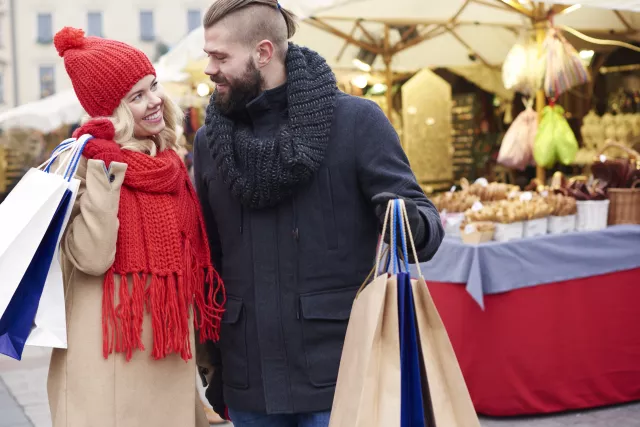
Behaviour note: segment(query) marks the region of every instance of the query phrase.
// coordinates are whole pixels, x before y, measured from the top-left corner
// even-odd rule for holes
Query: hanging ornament
[[[544,89],[546,96],[556,98],[574,87],[587,83],[591,79],[588,71],[575,48],[568,42],[558,29],[552,26],[549,30],[543,44],[544,53],[541,59],[545,71],[544,78]]]

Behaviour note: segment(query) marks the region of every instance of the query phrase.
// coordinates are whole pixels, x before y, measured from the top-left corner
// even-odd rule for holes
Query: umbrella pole
[[[534,27],[536,31],[536,36],[539,52],[541,55],[543,52],[543,45],[546,35],[546,28],[544,3],[541,3],[535,6],[536,10],[534,21]],[[546,100],[544,90],[543,88],[537,90],[536,99],[536,108],[540,120],[543,108],[546,106]],[[546,169],[540,166],[536,166],[536,177],[540,185],[545,185],[546,179]]]
[[[387,87],[386,92],[387,114],[389,120],[393,125],[393,98],[392,91],[393,79],[392,64],[391,66],[392,59],[392,55],[390,52],[390,36],[389,25],[385,24],[384,29],[384,51],[383,58],[385,65],[386,83]]]
[[[392,115],[393,109],[393,97],[392,90],[393,80],[393,76],[391,64],[391,56],[384,58],[385,65],[386,69],[386,84],[387,88],[386,92],[387,114],[388,119],[393,123],[393,119]]]

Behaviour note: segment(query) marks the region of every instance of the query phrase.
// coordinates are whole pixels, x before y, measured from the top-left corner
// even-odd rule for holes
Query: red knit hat
[[[148,75],[156,75],[155,69],[146,55],[140,50],[121,42],[95,37],[85,37],[83,30],[69,27],[65,27],[54,36],[54,44],[60,56],[64,58],[65,68],[72,82],[76,94],[85,111],[92,117],[103,116],[111,116],[126,94],[143,78]]]

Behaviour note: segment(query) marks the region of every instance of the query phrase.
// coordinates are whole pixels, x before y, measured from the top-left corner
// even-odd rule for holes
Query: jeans
[[[294,414],[282,414],[270,415],[258,413],[235,411],[229,408],[229,415],[234,427],[328,427],[330,418],[330,411],[310,413]]]

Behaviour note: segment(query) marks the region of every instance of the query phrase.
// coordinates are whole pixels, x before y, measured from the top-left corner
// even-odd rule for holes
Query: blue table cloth
[[[432,260],[421,265],[426,280],[454,283],[466,283],[466,289],[479,305],[484,309],[483,296],[487,294],[495,294],[538,285],[570,280],[611,273],[640,267],[640,225],[616,225],[599,231],[583,232],[541,236],[502,243],[492,242],[476,245],[468,245],[452,238],[445,238],[439,250]]]

